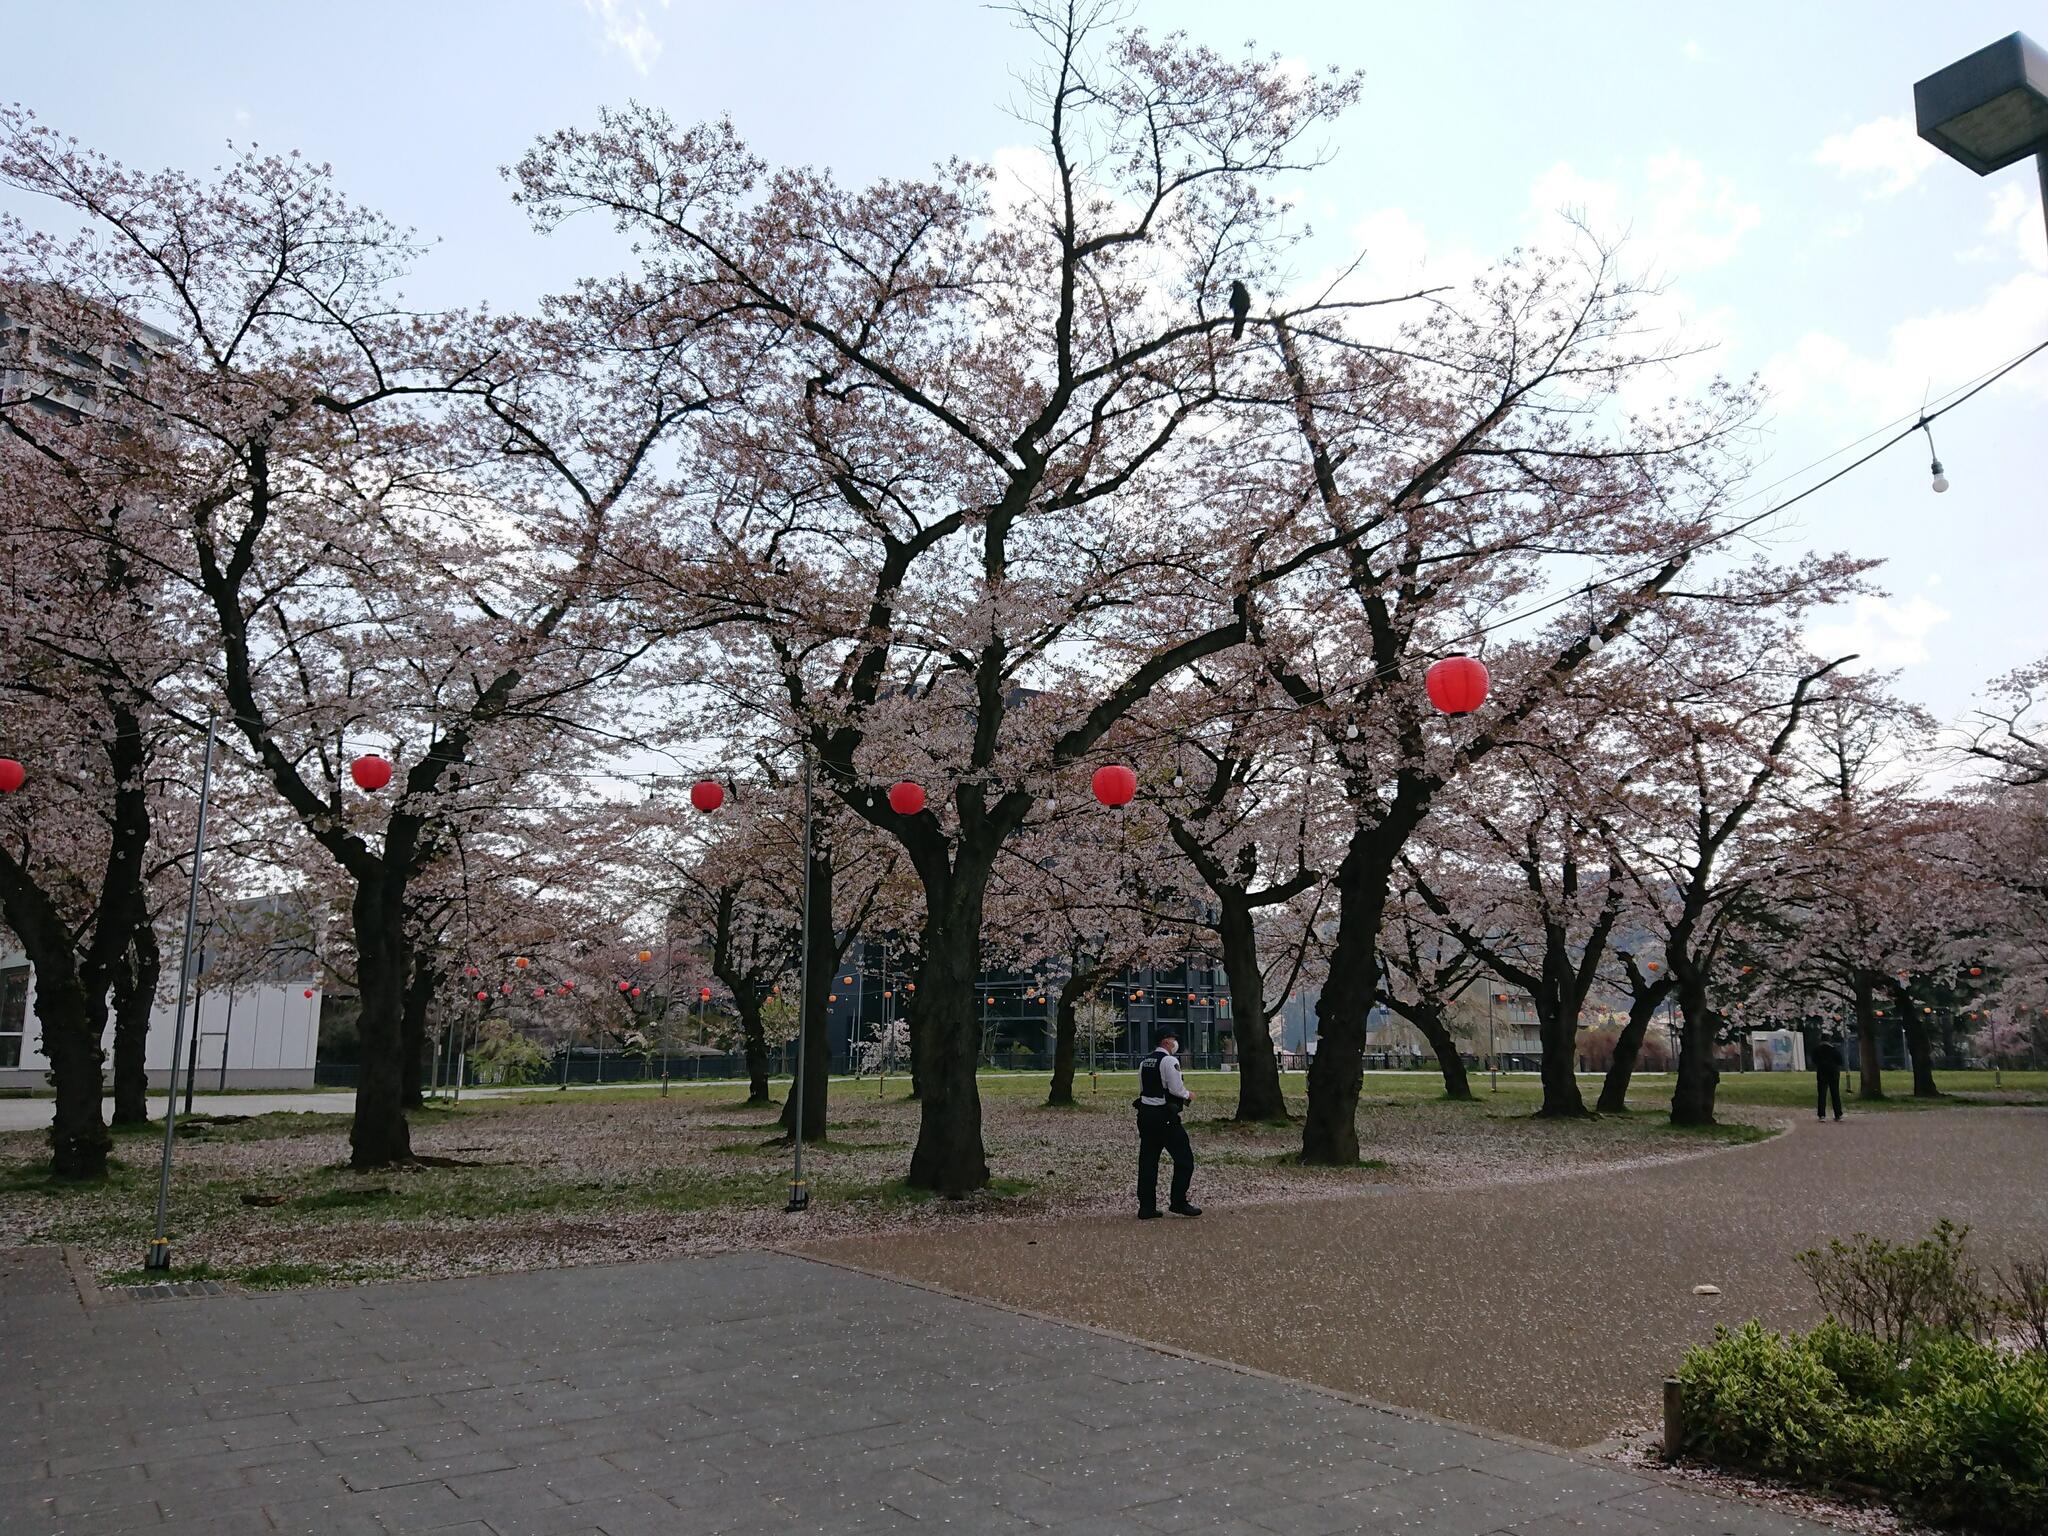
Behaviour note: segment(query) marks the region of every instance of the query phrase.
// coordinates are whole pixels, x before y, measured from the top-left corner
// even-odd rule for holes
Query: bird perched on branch
[[[1251,302],[1249,291],[1241,281],[1232,280],[1229,297],[1229,305],[1233,320],[1232,339],[1239,341],[1242,337]]]

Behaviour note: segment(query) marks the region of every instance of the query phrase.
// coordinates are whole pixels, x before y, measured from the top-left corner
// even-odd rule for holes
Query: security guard
[[[1140,1065],[1140,1094],[1136,1100],[1139,1152],[1138,1212],[1140,1219],[1156,1219],[1162,1214],[1157,1207],[1158,1164],[1162,1150],[1169,1152],[1174,1163],[1169,1210],[1190,1217],[1201,1215],[1200,1208],[1187,1201],[1195,1160],[1181,1119],[1182,1111],[1193,1099],[1184,1082],[1177,1059],[1178,1038],[1171,1029],[1159,1031],[1154,1050]]]

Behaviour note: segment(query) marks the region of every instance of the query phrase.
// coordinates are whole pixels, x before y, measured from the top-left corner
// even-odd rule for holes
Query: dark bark
[[[750,991],[734,993],[735,1006],[740,1019],[744,1054],[748,1074],[749,1088],[747,1102],[748,1107],[765,1106],[771,1103],[768,1079],[768,1056],[759,997]]]
[[[427,956],[415,950],[411,957],[411,967],[404,990],[401,1026],[401,1095],[404,1106],[408,1109],[422,1107],[427,1050],[427,1017],[434,991],[442,978]]]
[[[834,869],[830,857],[812,856],[807,877],[812,897],[800,1023],[803,1037],[801,1082],[794,1083],[778,1120],[786,1138],[793,1137],[797,1103],[801,1092],[803,1136],[806,1142],[826,1140],[830,1054],[828,1001],[843,947],[834,930]]]
[[[1336,879],[1340,903],[1337,935],[1317,1009],[1317,1046],[1308,1072],[1308,1108],[1303,1123],[1301,1161],[1311,1164],[1352,1166],[1360,1159],[1356,1114],[1362,1081],[1366,1020],[1377,991],[1378,943],[1395,860],[1405,835],[1384,827],[1356,832]]]
[[[1715,1102],[1719,1073],[1715,1058],[1716,1017],[1707,1006],[1705,973],[1691,964],[1681,945],[1668,949],[1682,1021],[1676,1079],[1671,1106],[1672,1124],[1680,1126],[1709,1126],[1715,1124]]]
[[[412,1162],[404,1099],[403,1018],[408,961],[403,918],[403,892],[391,892],[387,880],[375,878],[359,881],[352,903],[361,1004],[358,1021],[360,1052],[354,1116],[350,1136],[352,1167],[363,1170]]]
[[[1474,1098],[1466,1067],[1456,1041],[1447,1023],[1441,1003],[1427,1000],[1412,1002],[1387,997],[1388,1004],[1423,1036],[1435,1055],[1444,1083],[1446,1099],[1471,1102]]]
[[[1900,1014],[1907,1044],[1913,1085],[1912,1096],[1916,1098],[1937,1098],[1943,1096],[1936,1083],[1933,1072],[1933,1045],[1926,1015],[1922,1013],[1909,988],[1894,982],[1890,986],[1895,1005]]]
[[[111,1139],[101,1112],[104,1052],[100,1043],[105,1022],[105,993],[95,993],[81,977],[72,937],[55,905],[8,854],[0,850],[0,912],[22,946],[35,972],[35,1009],[41,1027],[43,1052],[50,1062],[55,1101],[50,1137],[53,1174],[65,1179],[96,1179],[105,1177]]]
[[[112,997],[114,1018],[113,1079],[114,1099],[113,1122],[116,1126],[148,1122],[146,1052],[147,1039],[161,973],[161,955],[153,928],[146,922],[136,929],[125,963],[115,973]]]
[[[1875,1007],[1880,981],[1875,973],[1859,969],[1854,976],[1854,999],[1859,1049],[1859,1097],[1866,1100],[1880,1100],[1886,1097],[1882,1079],[1881,1028]]]
[[[1626,1112],[1628,1108],[1627,1095],[1643,1041],[1671,987],[1670,978],[1661,976],[1652,982],[1637,969],[1632,958],[1624,957],[1631,978],[1632,988],[1629,1019],[1616,1042],[1612,1061],[1604,1078],[1596,1109],[1601,1114]]]
[[[1077,1008],[1098,985],[1107,972],[1107,967],[1085,965],[1077,955],[1072,961],[1058,994],[1055,1011],[1055,1047],[1051,1082],[1046,1103],[1048,1107],[1072,1106],[1075,1102],[1074,1083],[1077,1061]]]
[[[928,903],[917,988],[915,1083],[921,1103],[920,1126],[907,1178],[908,1185],[956,1199],[985,1187],[990,1178],[982,1136],[977,1076],[980,1036],[976,1005],[980,966],[980,936],[987,868],[973,862],[949,879],[938,881],[940,899],[932,900],[931,881],[927,882]]]
[[[1263,976],[1251,906],[1240,888],[1218,888],[1220,948],[1230,994],[1233,1034],[1239,1065],[1239,1095],[1234,1119],[1240,1122],[1286,1120],[1289,1116],[1280,1078],[1278,1058],[1268,1031]]]

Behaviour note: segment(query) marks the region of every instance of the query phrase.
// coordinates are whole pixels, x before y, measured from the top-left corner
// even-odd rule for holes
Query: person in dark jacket
[[[1844,1117],[1840,1088],[1840,1076],[1844,1064],[1841,1050],[1830,1036],[1823,1035],[1818,1040],[1814,1054],[1814,1066],[1817,1084],[1817,1117],[1825,1120],[1831,1098],[1834,1118],[1838,1122]]]
[[[1193,1100],[1181,1074],[1177,1059],[1178,1037],[1172,1030],[1161,1030],[1157,1036],[1155,1050],[1140,1065],[1140,1094],[1135,1101],[1139,1144],[1138,1214],[1141,1220],[1161,1217],[1157,1204],[1158,1166],[1162,1150],[1172,1155],[1173,1173],[1168,1210],[1183,1216],[1200,1216],[1200,1209],[1187,1200],[1195,1162],[1188,1137],[1181,1121],[1182,1110]]]

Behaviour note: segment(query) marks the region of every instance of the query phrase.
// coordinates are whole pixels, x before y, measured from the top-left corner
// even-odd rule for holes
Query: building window
[[[26,1008],[30,971],[27,965],[0,970],[0,1068],[14,1068],[20,1065],[26,1021]]]

